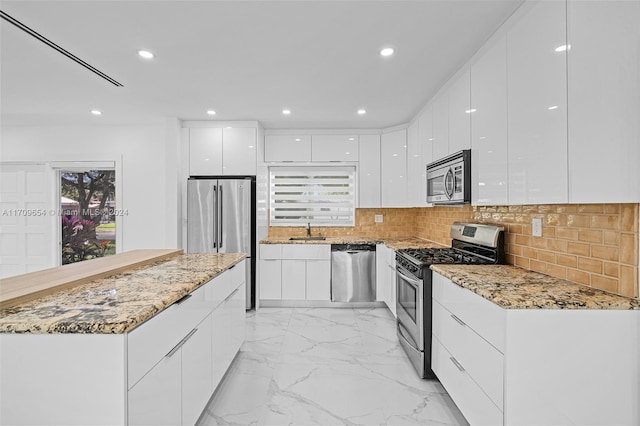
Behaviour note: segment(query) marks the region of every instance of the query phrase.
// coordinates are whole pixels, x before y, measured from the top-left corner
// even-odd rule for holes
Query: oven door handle
[[[420,351],[419,347],[408,332],[403,324],[402,324],[399,320],[397,324],[398,328],[398,333],[401,338],[403,338],[407,344],[417,351]]]
[[[420,281],[410,277],[402,273],[400,269],[395,270],[399,276],[406,281],[416,289],[419,289]]]

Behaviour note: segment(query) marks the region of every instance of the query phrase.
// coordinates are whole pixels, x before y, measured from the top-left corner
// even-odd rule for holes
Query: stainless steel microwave
[[[426,166],[427,184],[427,202],[435,204],[461,204],[471,202],[471,150],[463,150],[431,163]]]

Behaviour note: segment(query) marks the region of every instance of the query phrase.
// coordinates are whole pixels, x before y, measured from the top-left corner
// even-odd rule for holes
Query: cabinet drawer
[[[278,244],[260,244],[260,259],[282,259],[282,253],[281,251],[282,245]]]
[[[231,267],[229,271],[231,278],[231,290],[235,290],[237,288],[243,283],[245,283],[246,277],[245,279],[246,271],[246,263],[245,265],[246,260],[244,260]]]
[[[227,271],[214,278],[208,283],[205,286],[205,298],[211,308],[210,311],[211,311],[221,304],[220,303],[226,299],[233,290],[233,286],[232,282],[234,269]]]
[[[474,293],[455,284],[450,280],[437,273],[433,272],[433,299],[437,301],[444,307],[452,313],[500,351],[504,354],[505,326],[505,310]]]
[[[456,364],[457,360],[446,349],[437,338],[433,338],[432,361],[432,368],[438,378],[468,422],[473,425],[503,425],[503,414],[501,411],[478,386],[464,369],[460,369]]]
[[[130,388],[138,381],[197,325],[201,321],[206,317],[211,310],[210,306],[205,297],[205,289],[211,282],[194,291],[180,303],[175,303],[139,326],[127,335],[128,353],[128,387]]]
[[[286,244],[282,246],[282,259],[319,260],[330,260],[331,256],[331,246],[328,244]]]
[[[504,358],[502,354],[442,306],[435,300],[433,306],[433,334],[441,343],[459,362],[477,384],[491,399],[498,408],[503,409],[503,375],[504,369],[503,364]]]

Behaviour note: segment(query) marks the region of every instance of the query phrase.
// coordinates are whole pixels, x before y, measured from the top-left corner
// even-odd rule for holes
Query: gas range
[[[399,341],[421,378],[436,378],[431,368],[432,296],[432,272],[428,267],[433,264],[489,264],[504,263],[504,228],[491,225],[463,223],[456,222],[451,227],[452,246],[447,248],[424,248],[399,250],[396,255],[396,298],[397,330]]]
[[[396,264],[418,278],[423,278],[424,270],[433,264],[489,264],[504,263],[504,229],[493,225],[470,224],[456,222],[451,226],[452,247],[436,248],[412,248],[399,250],[396,255]]]
[[[401,266],[418,277],[422,279],[422,269],[427,268],[431,265],[436,264],[492,264],[497,262],[474,254],[467,253],[453,248],[421,248],[415,249],[404,249],[397,252],[396,259],[397,264]]]

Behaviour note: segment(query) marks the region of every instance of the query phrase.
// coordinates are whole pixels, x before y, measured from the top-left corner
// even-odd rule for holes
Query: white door
[[[53,181],[50,169],[44,164],[15,164],[5,163],[0,165],[0,278],[31,272],[56,266],[57,252],[53,236],[57,228],[57,215],[53,207]]]

